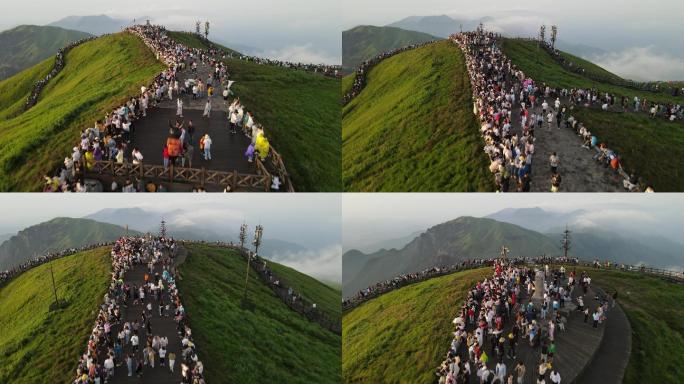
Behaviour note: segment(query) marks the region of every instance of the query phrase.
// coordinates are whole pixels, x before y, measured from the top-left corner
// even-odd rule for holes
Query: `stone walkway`
[[[162,317],[158,317],[158,302],[152,297],[153,307],[151,321],[151,335],[166,336],[169,341],[167,353],[176,353],[176,359],[173,373],[169,370],[168,357],[166,367],[161,367],[158,358],[153,369],[148,365],[144,367],[142,378],[138,378],[134,373],[132,377],[127,377],[127,368],[125,362],[115,368],[114,377],[108,381],[109,384],[124,383],[146,383],[155,384],[180,383],[182,379],[180,366],[182,361],[181,348],[181,342],[177,328],[177,324],[173,318],[173,304],[171,311]],[[125,284],[138,287],[144,284],[144,276],[147,271],[147,264],[140,264],[125,273]],[[134,306],[131,299],[123,310],[122,317],[123,322],[141,321],[143,306],[139,305]],[[171,258],[174,269],[185,260],[185,250],[179,247],[176,257],[171,257],[167,251],[162,258]],[[142,353],[148,334],[142,325],[139,332],[140,346],[135,358],[142,358]],[[154,267],[153,273],[163,274],[161,263],[157,263]],[[170,302],[169,292],[165,291],[162,295],[162,300],[165,304]],[[123,323],[112,327],[112,334],[116,335],[122,327]],[[131,347],[124,347],[124,356],[133,352]]]
[[[578,382],[590,384],[617,384],[622,383],[626,368],[628,364],[631,352],[631,337],[632,331],[628,318],[619,304],[608,311],[605,325],[606,329],[599,349],[590,363],[585,369],[579,378]]]
[[[557,326],[555,334],[556,353],[553,360],[553,364],[560,374],[563,383],[571,383],[579,376],[592,359],[598,349],[605,330],[605,324],[599,325],[598,329],[593,329],[591,318],[585,324],[583,314],[575,310],[575,305],[571,303],[565,303],[565,307],[560,309],[567,316],[566,331],[561,331]],[[516,349],[517,354],[516,359],[504,358],[508,373],[512,373],[518,361],[522,361],[527,369],[523,383],[528,384],[536,384],[537,372],[541,356],[541,345],[536,347],[530,347],[528,340],[521,337]],[[487,368],[494,370],[495,366],[498,361],[488,338],[485,342],[485,350],[490,358]],[[584,303],[593,309],[598,306],[593,292],[590,288],[588,292],[584,297]],[[526,304],[531,300],[523,288],[518,302]],[[476,368],[471,365],[471,383],[476,383],[480,380],[476,375]],[[573,300],[582,293],[581,286],[576,286],[572,294]],[[508,334],[512,328],[512,321],[504,327],[504,334]],[[550,309],[547,320],[556,314]],[[508,342],[504,351],[508,352]],[[566,278],[562,284],[567,284]],[[548,381],[549,369],[546,376]]]
[[[207,96],[192,100],[191,94],[181,95],[184,104],[183,113],[183,119],[186,123],[191,120],[196,129],[193,139],[194,149],[192,168],[205,168],[210,170],[229,171],[236,170],[241,173],[253,174],[257,173],[255,162],[249,163],[244,153],[252,140],[239,131],[234,134],[229,132],[227,115],[228,105],[220,95],[221,91],[217,90],[212,98],[212,110],[210,118],[202,117]],[[163,165],[163,159],[162,155],[169,132],[169,121],[176,121],[176,98],[170,100],[164,95],[166,99],[158,104],[157,108],[150,108],[146,117],[136,121],[133,125],[133,133],[128,156],[135,146],[142,152],[146,164]],[[212,160],[204,160],[198,144],[200,137],[208,132],[212,139]],[[197,76],[205,82],[211,70],[207,64],[199,63]],[[184,82],[186,78],[195,78],[189,68],[179,73],[179,82]]]

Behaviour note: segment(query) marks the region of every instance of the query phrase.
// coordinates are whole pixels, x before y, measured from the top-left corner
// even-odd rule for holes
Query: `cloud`
[[[331,55],[325,52],[313,48],[312,44],[308,43],[301,45],[289,45],[279,49],[266,50],[257,54],[260,56],[285,61],[318,64],[341,64],[341,57]]]
[[[299,271],[325,281],[341,282],[342,268],[342,246],[338,244],[315,251],[289,252],[281,253],[274,253],[270,258]]]
[[[652,45],[643,47],[631,47],[619,52],[612,52],[602,55],[596,55],[590,59],[597,64],[623,77],[639,81],[652,81],[659,80],[663,81],[674,80],[684,80],[684,57],[678,57],[657,52]]]
[[[570,225],[575,228],[584,230],[597,229],[609,229],[623,231],[633,231],[642,232],[645,225],[650,226],[657,225],[660,221],[654,214],[632,209],[599,209],[586,212],[574,218]]]

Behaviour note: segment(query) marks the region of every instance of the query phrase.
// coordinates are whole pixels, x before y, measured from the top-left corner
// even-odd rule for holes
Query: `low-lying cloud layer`
[[[323,281],[336,282],[341,282],[342,278],[342,245],[334,245],[315,251],[292,252],[282,253],[276,253],[270,258],[280,263],[286,265],[299,271]]]
[[[595,56],[590,59],[599,65],[625,78],[632,79],[638,81],[653,81],[684,80],[684,57],[677,57],[657,52],[651,45],[646,47],[634,47],[628,48],[620,52],[611,52],[604,55]]]
[[[341,64],[341,57],[335,57],[321,50],[315,49],[312,44],[305,44],[303,45],[290,45],[280,49],[274,50],[268,50],[254,53],[258,56],[285,61],[316,64]]]

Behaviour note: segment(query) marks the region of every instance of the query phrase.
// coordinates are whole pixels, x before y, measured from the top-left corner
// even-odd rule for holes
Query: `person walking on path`
[[[171,352],[168,354],[169,364],[169,368],[171,373],[173,374],[174,370],[174,366],[176,357],[175,353]]]
[[[525,365],[521,359],[516,366],[515,369],[516,374],[517,378],[517,384],[523,384],[526,371]]]
[[[212,140],[207,132],[203,138],[204,156],[204,160],[208,161],[211,160],[211,150]]]
[[[552,175],[553,174],[558,172],[558,167],[560,163],[560,160],[556,152],[553,152],[549,158],[549,162]]]
[[[181,98],[178,98],[177,101],[177,110],[176,114],[177,116],[182,118],[183,116],[183,102]]]
[[[212,107],[211,103],[211,99],[207,99],[206,103],[205,104],[203,115],[203,117],[205,117],[209,118],[211,113]]]

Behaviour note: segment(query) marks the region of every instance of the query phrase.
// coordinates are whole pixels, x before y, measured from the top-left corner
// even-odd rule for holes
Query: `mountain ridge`
[[[52,26],[20,25],[14,28],[0,32],[0,68],[0,80],[8,78],[43,61],[56,54],[58,50],[72,42],[91,36],[90,34],[80,31]]]

